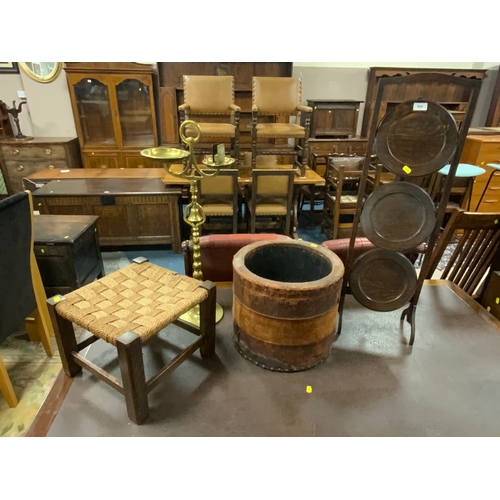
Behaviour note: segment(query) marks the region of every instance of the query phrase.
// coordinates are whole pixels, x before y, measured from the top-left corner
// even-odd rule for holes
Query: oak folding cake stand
[[[400,321],[406,320],[411,326],[409,345],[414,345],[416,309],[423,284],[431,265],[431,256],[442,226],[447,204],[481,85],[481,80],[456,77],[438,73],[423,73],[413,75],[380,79],[366,153],[356,206],[339,307],[338,335],[341,333],[343,303],[348,290],[365,307],[378,311],[393,311],[407,304]],[[443,106],[432,101],[434,90],[448,84],[453,91],[450,100],[469,102],[459,131],[451,113]],[[364,200],[371,156],[375,154],[385,167],[396,176],[394,182],[378,187]],[[435,174],[446,164],[450,165],[442,193],[436,206],[424,188],[426,179]],[[404,253],[423,243],[428,243],[418,279],[414,268]],[[354,248],[359,224],[365,235],[377,248],[364,253],[354,261]],[[389,107],[391,100],[393,107],[377,124],[377,119],[383,106]],[[404,98],[398,100],[394,96],[404,94]]]

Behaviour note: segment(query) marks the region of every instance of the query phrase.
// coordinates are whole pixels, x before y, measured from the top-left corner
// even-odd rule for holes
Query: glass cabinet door
[[[111,112],[109,93],[107,85],[93,78],[84,78],[74,85],[74,90],[78,112],[78,116],[85,145],[102,146],[114,146],[116,142],[113,127],[113,122]]]
[[[151,87],[136,79],[130,78],[122,81],[115,86],[117,100],[123,147],[146,147],[155,145],[151,97]]]

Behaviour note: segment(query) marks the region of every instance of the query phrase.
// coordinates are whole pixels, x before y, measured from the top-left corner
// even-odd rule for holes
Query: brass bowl
[[[151,148],[142,150],[141,153],[142,156],[150,158],[154,160],[165,161],[170,161],[181,160],[188,157],[190,154],[190,152],[182,149],[172,148],[159,147],[157,148]]]
[[[216,168],[222,168],[227,167],[235,163],[235,159],[230,157],[225,157],[223,163],[216,163],[210,158],[206,158],[202,160],[203,164],[209,167]]]

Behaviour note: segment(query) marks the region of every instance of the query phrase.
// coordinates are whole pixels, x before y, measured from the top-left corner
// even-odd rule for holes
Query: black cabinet
[[[104,275],[103,263],[98,243],[96,225],[97,216],[47,215],[35,215],[34,220],[34,251],[47,297],[51,297],[57,294],[63,295],[89,283]]]

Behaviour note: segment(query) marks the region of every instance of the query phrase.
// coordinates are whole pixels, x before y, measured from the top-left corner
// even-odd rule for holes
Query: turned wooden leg
[[[18,400],[15,393],[2,358],[0,355],[0,389],[8,405],[12,408],[18,406]]]
[[[133,332],[126,332],[118,338],[116,344],[118,355],[128,415],[131,420],[138,425],[142,423],[149,413],[149,409],[142,351],[142,342],[139,336]]]
[[[49,313],[57,343],[61,360],[65,374],[70,377],[73,377],[81,371],[82,367],[75,362],[72,353],[77,351],[77,342],[74,331],[73,324],[68,320],[60,316],[56,310],[56,304],[65,300],[65,297],[57,295],[47,300],[47,304]]]
[[[200,353],[203,358],[207,358],[212,357],[215,352],[216,313],[216,285],[210,281],[205,281],[202,285],[209,293],[207,299],[200,304],[200,333],[204,340],[200,348]]]

